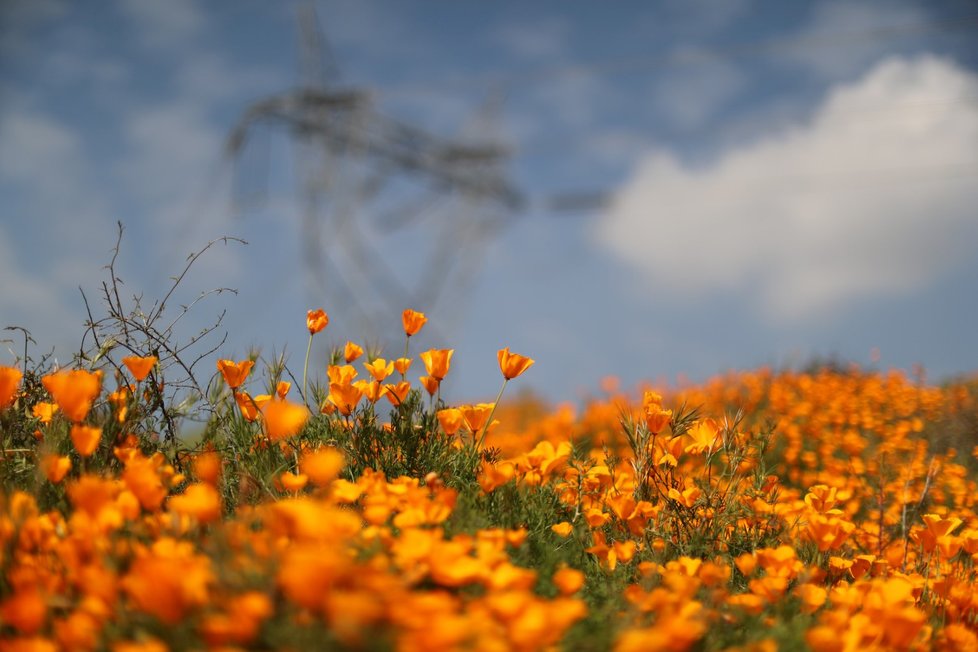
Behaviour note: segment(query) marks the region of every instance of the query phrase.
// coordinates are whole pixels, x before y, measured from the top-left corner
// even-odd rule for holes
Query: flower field
[[[882,650],[978,650],[978,486],[978,382],[965,380],[934,386],[917,376],[828,365],[801,372],[762,369],[719,377],[700,385],[619,390],[611,380],[580,406],[546,404],[515,387],[533,375],[533,359],[505,349],[485,369],[499,376],[501,391],[492,403],[449,405],[440,390],[452,382],[452,349],[413,350],[413,338],[428,321],[421,312],[403,313],[404,349],[391,354],[353,341],[333,351],[328,367],[310,366],[308,351],[300,380],[274,359],[221,360],[209,368],[199,410],[207,417],[175,436],[175,407],[164,378],[180,358],[156,351],[114,349],[60,370],[22,360],[0,368],[0,650],[108,650],[122,652],[200,649],[383,650]],[[326,312],[308,313],[309,344],[330,325]]]

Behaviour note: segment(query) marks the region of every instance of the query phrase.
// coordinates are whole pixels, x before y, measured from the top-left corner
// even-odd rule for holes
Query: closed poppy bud
[[[499,350],[497,355],[501,371],[507,381],[508,380],[517,377],[526,371],[535,361],[530,358],[510,352],[508,346],[506,348]]]
[[[430,396],[434,396],[439,389],[440,381],[436,378],[429,376],[421,376],[419,379],[422,384]]]
[[[323,330],[328,325],[329,320],[327,315],[322,308],[314,311],[307,311],[307,327],[311,336]]]
[[[254,364],[251,360],[245,360],[238,363],[231,360],[217,360],[217,367],[224,378],[228,386],[232,389],[236,389],[241,386]]]
[[[437,350],[433,349],[421,353],[420,356],[426,368],[428,375],[440,381],[444,379],[448,372],[454,351],[453,349],[443,350]]]
[[[153,367],[158,361],[157,356],[129,356],[122,359],[123,363],[133,376],[137,382],[141,382],[146,378]]]
[[[102,432],[100,428],[87,426],[77,424],[72,426],[70,433],[71,440],[75,448],[82,457],[88,457],[92,455],[97,448],[101,437]]]
[[[278,398],[284,400],[289,391],[291,387],[291,383],[287,381],[279,381],[276,386],[276,394]]]
[[[408,309],[403,312],[402,317],[403,326],[406,334],[409,337],[414,335],[421,330],[421,329],[427,321],[426,317],[423,313]]]
[[[394,368],[401,376],[405,376],[412,363],[412,359],[408,358],[399,358],[394,361]]]
[[[4,410],[11,406],[16,398],[18,386],[22,377],[22,372],[17,367],[0,366],[0,411]]]

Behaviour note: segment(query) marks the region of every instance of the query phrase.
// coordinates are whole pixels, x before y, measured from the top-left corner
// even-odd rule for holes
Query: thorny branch
[[[193,266],[206,252],[219,243],[248,244],[240,238],[225,236],[210,241],[198,251],[189,255],[181,271],[174,277],[162,299],[154,302],[148,311],[143,311],[143,295],[132,295],[130,307],[123,302],[121,287],[125,283],[116,270],[124,228],[119,221],[117,238],[107,270],[109,278],[101,284],[101,294],[107,315],[97,320],[84,290],[80,288],[88,318],[78,357],[92,366],[103,357],[121,374],[121,363],[110,354],[119,347],[128,355],[157,356],[159,362],[145,386],[152,395],[152,411],[161,421],[167,438],[175,444],[179,419],[195,416],[189,409],[203,397],[204,391],[195,374],[194,367],[222,346],[228,337],[226,331],[218,342],[201,351],[199,346],[203,340],[220,329],[226,311],[221,311],[215,320],[185,341],[174,339],[174,329],[184,316],[205,299],[228,292],[238,294],[234,288],[220,287],[204,291],[186,305],[181,305],[178,313],[166,326],[160,323],[171,300]]]

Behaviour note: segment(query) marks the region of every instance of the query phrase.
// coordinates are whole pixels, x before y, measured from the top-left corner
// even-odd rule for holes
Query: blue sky
[[[302,367],[306,309],[323,306],[333,319],[313,358],[321,366],[329,344],[392,338],[404,306],[427,311],[432,319],[414,348],[457,348],[448,397],[490,399],[498,385],[494,351],[506,345],[539,361],[521,382],[556,400],[573,400],[596,390],[603,375],[618,375],[623,381],[699,379],[730,369],[801,364],[817,355],[870,364],[870,350],[879,348],[881,367],[924,365],[933,379],[978,368],[974,323],[978,322],[978,19],[972,2],[818,2],[678,1],[601,3],[555,2],[318,2],[316,9],[336,67],[335,87],[368,90],[373,111],[449,139],[504,144],[512,154],[503,171],[527,202],[484,238],[451,240],[475,218],[449,201],[407,230],[391,231],[371,221],[381,209],[360,203],[360,236],[325,234],[318,245],[352,280],[373,319],[367,327],[336,291],[336,269],[311,272],[303,260],[303,204],[296,197],[302,155],[283,130],[259,130],[236,169],[223,154],[228,132],[254,101],[294,89],[301,79],[296,31],[299,2],[108,1],[13,0],[0,9],[0,325],[25,326],[64,363],[77,348],[85,315],[79,285],[95,304],[119,220],[126,228],[118,267],[128,293],[157,298],[191,251],[222,235],[240,236],[248,246],[217,246],[182,284],[184,303],[213,286],[239,290],[200,302],[176,330],[186,340],[226,308],[227,356],[242,356],[252,345],[289,354],[292,368]],[[421,278],[435,259],[474,271],[467,279],[444,273],[444,301],[418,306]],[[546,210],[548,197],[599,191],[609,199],[604,208],[573,213]],[[386,265],[409,296],[396,307],[371,298],[371,274]],[[348,158],[329,162],[338,205],[361,170]],[[440,236],[459,244],[440,256],[432,243]],[[0,362],[12,363],[19,344],[0,348]],[[353,263],[350,242],[373,250]],[[403,200],[396,186],[386,201]]]

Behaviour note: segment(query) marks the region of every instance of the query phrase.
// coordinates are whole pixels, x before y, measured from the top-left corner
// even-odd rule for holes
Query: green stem
[[[502,385],[493,404],[493,407],[485,424],[483,427],[479,440],[478,448],[482,448],[488,429],[492,423],[492,419],[509,379],[504,378],[503,384]]]
[[[309,342],[308,342],[303,371],[302,399],[307,408],[309,407],[306,391],[308,366],[313,338],[313,334],[310,332]]]

